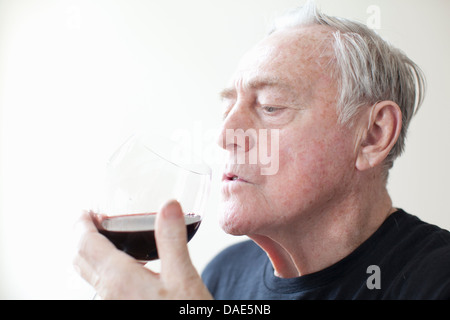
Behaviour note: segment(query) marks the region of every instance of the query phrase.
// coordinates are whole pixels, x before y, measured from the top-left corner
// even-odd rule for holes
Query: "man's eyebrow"
[[[290,89],[290,86],[276,77],[270,77],[268,78],[257,78],[249,80],[244,83],[244,88],[249,89],[258,90],[256,89],[261,89],[265,87],[281,87],[286,89]],[[235,87],[229,87],[224,89],[220,92],[220,96],[222,100],[236,98],[237,93]]]
[[[282,87],[286,87],[287,85],[283,83],[281,79],[277,77],[270,77],[266,78],[259,78],[251,79],[244,85],[247,87],[251,89],[260,89],[264,87],[275,87],[273,86]]]
[[[222,101],[223,100],[236,98],[236,92],[235,88],[231,87],[227,88],[226,88],[220,91],[219,95]]]

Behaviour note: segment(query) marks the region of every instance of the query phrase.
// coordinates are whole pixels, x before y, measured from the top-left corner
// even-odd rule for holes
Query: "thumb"
[[[167,277],[167,279],[175,280],[178,275],[186,275],[193,270],[195,270],[191,262],[187,246],[187,231],[181,206],[177,201],[173,200],[165,204],[157,214],[155,230],[155,235],[158,253],[161,263],[161,275],[163,279]]]

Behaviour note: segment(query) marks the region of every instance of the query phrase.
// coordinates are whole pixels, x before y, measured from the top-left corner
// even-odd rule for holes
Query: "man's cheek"
[[[287,148],[285,153],[286,157],[280,157],[280,166],[278,178],[282,183],[280,187],[284,190],[288,190],[291,192],[295,192],[297,196],[307,197],[317,189],[317,187],[325,182],[330,174],[330,162],[333,162],[325,151],[326,149],[322,141],[317,141],[307,146],[306,145]]]

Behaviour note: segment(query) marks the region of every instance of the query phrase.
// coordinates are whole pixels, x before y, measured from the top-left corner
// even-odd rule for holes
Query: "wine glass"
[[[104,185],[101,199],[91,211],[94,222],[99,232],[105,236],[118,248],[143,263],[153,260],[158,259],[158,254],[154,234],[156,214],[162,204],[171,199],[177,200],[182,205],[187,231],[187,242],[193,237],[198,229],[204,215],[206,203],[209,192],[211,177],[211,170],[208,165],[198,160],[186,146],[151,132],[137,132],[125,141],[112,156],[107,165]]]

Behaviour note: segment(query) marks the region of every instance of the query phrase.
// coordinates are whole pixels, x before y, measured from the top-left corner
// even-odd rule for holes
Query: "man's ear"
[[[382,101],[373,106],[369,116],[368,125],[365,136],[360,142],[359,150],[356,161],[356,168],[361,171],[369,169],[381,164],[388,155],[399,137],[402,125],[402,113],[399,107],[395,102],[389,101]]]

